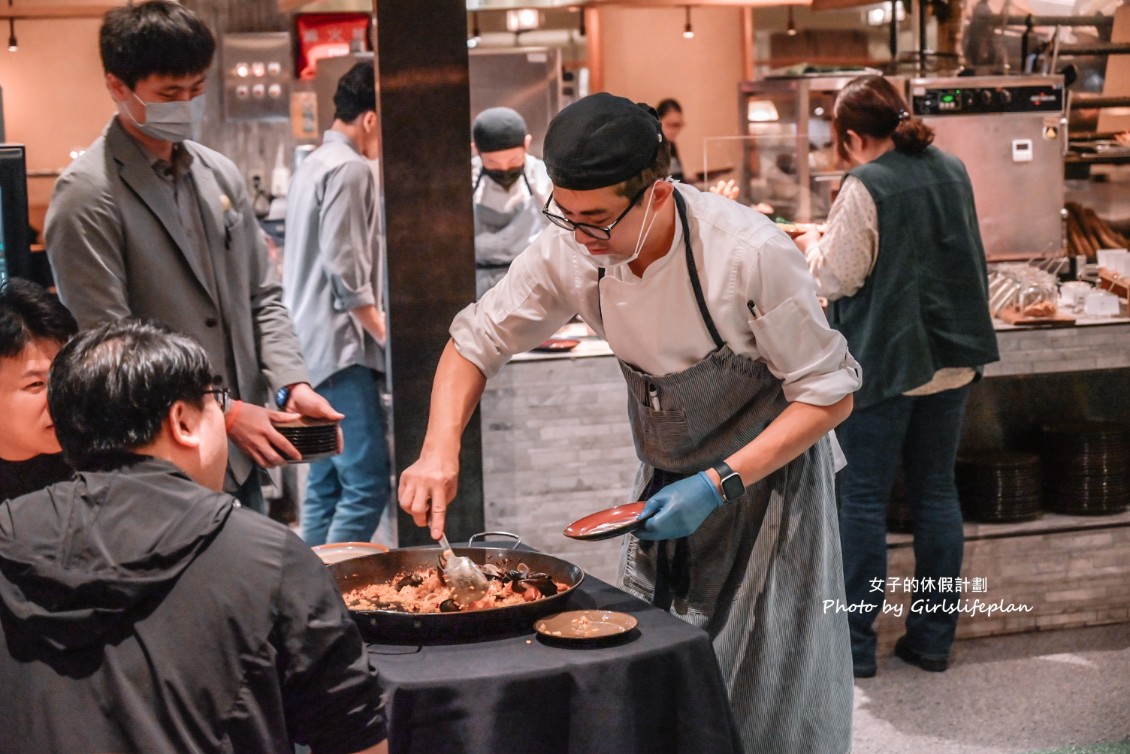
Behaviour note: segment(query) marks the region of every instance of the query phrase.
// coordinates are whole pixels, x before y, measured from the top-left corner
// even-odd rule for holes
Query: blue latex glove
[[[638,538],[646,540],[662,540],[686,537],[695,531],[714,509],[722,505],[723,501],[720,491],[704,471],[695,475],[675,482],[664,487],[648,500],[640,517],[648,519],[643,527],[634,533]]]

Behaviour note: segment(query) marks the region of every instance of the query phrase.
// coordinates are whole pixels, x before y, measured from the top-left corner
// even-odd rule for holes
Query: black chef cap
[[[525,146],[525,140],[528,132],[526,124],[520,114],[510,108],[496,107],[482,111],[475,119],[472,126],[472,140],[479,153],[487,153]]]
[[[634,177],[654,162],[663,139],[661,126],[655,111],[650,106],[606,93],[598,93],[583,98],[564,108],[550,122],[544,141],[544,162],[554,186],[581,191],[613,186]]]

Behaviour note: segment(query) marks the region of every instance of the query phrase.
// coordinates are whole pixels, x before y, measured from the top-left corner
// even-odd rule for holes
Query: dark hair
[[[837,152],[843,160],[848,158],[844,147],[849,129],[861,135],[879,139],[890,137],[898,151],[909,154],[920,154],[933,142],[934,131],[920,119],[910,115],[908,106],[900,93],[886,78],[878,75],[868,75],[854,78],[840,92],[834,104],[832,122],[837,141]]]
[[[667,178],[670,173],[671,153],[671,143],[664,139],[659,145],[656,156],[651,164],[634,176],[622,182],[615,187],[615,193],[620,196],[633,197],[643,189],[657,181]]]
[[[350,123],[365,112],[376,110],[375,76],[373,62],[361,62],[354,66],[340,78],[333,99],[335,110],[334,119]]]
[[[56,297],[34,282],[13,278],[0,285],[0,357],[9,358],[17,356],[34,340],[54,341],[62,346],[79,330],[75,319]]]
[[[171,0],[152,0],[144,3],[112,9],[106,13],[100,32],[100,47],[104,71],[114,75],[132,90],[138,81],[152,75],[183,76],[201,73],[211,65],[216,45],[212,32],[192,11]]]
[[[656,108],[657,113],[659,118],[661,118],[671,111],[683,113],[680,103],[670,97],[659,102]]]
[[[120,464],[124,456],[157,438],[170,406],[182,400],[196,407],[203,407],[205,391],[212,387],[212,370],[203,347],[192,338],[159,325],[119,319],[80,333],[61,349],[53,362],[48,383],[48,404],[66,461],[79,470],[109,469]]]

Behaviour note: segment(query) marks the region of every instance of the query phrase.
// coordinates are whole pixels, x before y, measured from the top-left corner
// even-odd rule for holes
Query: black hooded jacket
[[[369,667],[359,635],[324,565],[294,533],[265,517],[239,508],[232,497],[200,487],[168,462],[142,457],[115,471],[88,473],[0,505],[0,724],[0,752],[291,752],[293,741],[309,745],[317,752],[352,752],[371,746],[385,737],[385,722],[376,679]]]

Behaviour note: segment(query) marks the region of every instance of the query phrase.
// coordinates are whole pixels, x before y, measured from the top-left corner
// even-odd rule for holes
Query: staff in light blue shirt
[[[291,313],[316,391],[346,414],[341,426],[344,437],[343,453],[311,464],[301,524],[303,537],[310,546],[326,543],[370,540],[390,495],[389,462],[380,397],[386,328],[382,304],[383,260],[381,251],[379,193],[371,161],[380,153],[373,63],[358,63],[340,79],[334,96],[335,118],[320,147],[305,158],[293,177],[288,194],[283,282],[284,300]]]

